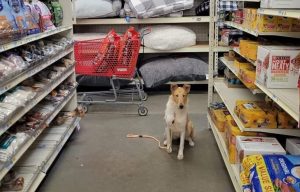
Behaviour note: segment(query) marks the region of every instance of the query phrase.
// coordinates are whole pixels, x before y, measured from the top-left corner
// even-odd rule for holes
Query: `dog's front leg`
[[[182,160],[184,156],[183,154],[185,139],[185,131],[182,131],[180,134],[180,144],[177,158],[180,160]]]
[[[170,153],[172,152],[172,144],[171,131],[169,127],[167,126],[166,126],[165,130],[167,145],[167,152]]]

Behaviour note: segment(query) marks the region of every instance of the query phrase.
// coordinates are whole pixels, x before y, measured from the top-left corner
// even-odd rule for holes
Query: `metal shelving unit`
[[[236,100],[250,100],[257,101],[264,100],[267,95],[284,110],[299,122],[299,94],[298,89],[269,89],[255,82],[259,92],[264,94],[252,94],[245,88],[228,88],[223,79],[213,77],[216,72],[218,60],[219,62],[218,54],[211,52],[210,57],[209,80],[208,105],[214,101],[214,90],[220,98],[225,104],[230,113],[233,117],[238,126],[241,131],[256,132],[260,132],[272,134],[283,135],[294,137],[300,137],[300,129],[279,129],[245,128],[243,123],[237,116],[234,111],[236,104]],[[221,154],[235,189],[238,192],[242,191],[241,183],[238,170],[235,165],[230,164],[228,158],[228,154],[224,139],[224,134],[218,131],[208,113],[208,121],[214,135]],[[227,21],[225,24],[232,27],[243,31],[256,37],[261,36],[275,36],[300,38],[300,32],[267,32],[263,33],[247,29],[242,25]],[[300,19],[300,10],[274,9],[260,9],[257,11],[261,14],[290,17]],[[217,37],[218,26],[211,25],[210,32],[211,34],[215,28],[215,36],[210,38],[210,44],[215,47],[209,46],[211,50],[218,45],[218,35]],[[236,69],[231,61],[229,61],[222,57],[219,61],[223,62],[237,77],[238,74]],[[216,16],[216,8],[219,4],[219,0],[214,1],[210,1],[211,15]],[[239,48],[233,48],[234,52],[243,57],[249,62],[256,66],[256,61],[252,61],[241,54]],[[242,2],[261,2],[258,0],[235,0]]]
[[[18,171],[19,176],[23,176],[25,180],[25,185],[22,191],[35,191],[44,178],[46,174],[42,171],[41,167],[36,166],[30,167],[19,167],[18,163],[24,156],[29,157],[30,155],[29,148],[37,141],[44,130],[45,129],[38,129],[34,135],[28,137],[18,148],[15,154],[9,158],[11,160],[0,163],[0,181],[7,174],[9,170],[13,169]],[[17,41],[5,44],[0,46],[0,53],[26,44],[32,42],[56,36],[72,38],[73,36],[73,3],[71,0],[59,0],[59,1],[63,8],[64,12],[63,26],[53,30],[33,35],[27,36]],[[10,117],[10,119],[4,122],[0,122],[0,136],[5,132],[32,109],[39,103],[53,90],[65,80],[68,79],[75,82],[76,78],[74,65],[69,67],[61,74],[51,82],[30,101],[27,102],[25,106],[18,109],[18,111]],[[57,61],[63,58],[68,58],[74,60],[73,55],[73,47],[71,46],[42,62],[0,82],[0,95],[8,91],[24,81],[25,80],[40,72]],[[47,125],[55,118],[62,109],[65,111],[72,111],[76,109],[77,103],[76,88],[69,93],[61,103],[57,105],[55,110],[41,123],[41,126]],[[56,151],[52,158],[48,163],[47,168],[52,164],[55,158],[79,122],[79,119],[71,125],[74,127],[67,130],[63,136],[64,138],[63,142],[58,143],[59,150]],[[47,128],[47,130],[51,130],[51,128]]]

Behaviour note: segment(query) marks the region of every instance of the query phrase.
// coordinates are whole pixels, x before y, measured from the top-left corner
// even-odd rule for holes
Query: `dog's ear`
[[[184,86],[183,84],[183,87],[187,94],[188,93],[190,92],[191,85],[189,85],[185,84]]]
[[[178,88],[178,85],[176,84],[171,84],[170,89],[172,93]]]

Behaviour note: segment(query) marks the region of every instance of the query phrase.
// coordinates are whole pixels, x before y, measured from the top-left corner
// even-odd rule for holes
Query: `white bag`
[[[89,18],[110,17],[119,15],[119,14],[121,7],[121,1],[117,0],[76,0],[75,2],[76,16],[78,18]]]
[[[161,50],[173,50],[191,46],[196,45],[196,35],[193,31],[188,28],[180,26],[164,25],[160,25],[158,26],[152,26],[151,28],[151,32],[148,34],[144,36],[144,46],[152,49]]]

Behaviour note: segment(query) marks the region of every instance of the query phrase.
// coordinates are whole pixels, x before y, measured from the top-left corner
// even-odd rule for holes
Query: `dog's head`
[[[183,85],[183,87],[179,87],[178,85],[174,84],[172,84],[171,87],[171,91],[173,99],[179,109],[183,109],[186,105],[188,101],[187,97],[190,91],[191,86],[189,85]]]

